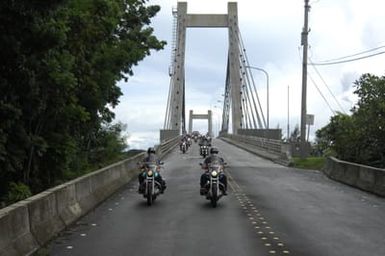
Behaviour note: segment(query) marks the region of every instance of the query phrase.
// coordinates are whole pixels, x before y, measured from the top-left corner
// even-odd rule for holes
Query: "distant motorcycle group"
[[[198,135],[193,133],[192,135],[188,135],[182,136],[181,140],[179,144],[180,150],[184,155],[192,144],[192,140],[194,140],[194,142],[198,142],[199,139],[200,152],[199,150],[199,152],[202,157],[205,158],[209,155],[209,150],[211,146],[211,144],[212,138],[208,135],[202,135],[198,134]]]
[[[199,146],[200,146],[199,153],[204,158],[204,162],[199,164],[204,171],[200,178],[200,195],[204,196],[210,201],[212,206],[216,207],[219,199],[223,196],[227,195],[227,178],[224,172],[225,165],[227,165],[222,158],[218,156],[219,150],[215,147],[211,147],[211,137],[207,135],[205,136],[199,136]],[[138,163],[141,170],[142,170],[138,177],[139,183],[139,187],[138,191],[146,199],[149,206],[153,203],[160,194],[163,194],[166,188],[166,184],[161,176],[160,171],[163,162],[160,162],[156,157],[154,148],[149,148],[147,152],[148,156],[140,163]],[[191,145],[193,139],[196,143],[198,140],[193,136],[183,136],[179,145],[182,154],[185,154]]]

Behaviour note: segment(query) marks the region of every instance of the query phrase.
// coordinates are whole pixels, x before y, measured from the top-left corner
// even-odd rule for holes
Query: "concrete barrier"
[[[46,243],[62,230],[92,209],[138,174],[137,163],[146,155],[142,153],[128,159],[114,164],[81,177],[43,192],[5,208],[0,209],[0,256],[11,256],[30,255],[40,247]]]
[[[339,160],[333,157],[329,157],[326,161],[325,167],[323,168],[323,172],[330,178],[343,183],[363,190],[369,192],[376,194],[380,196],[385,196],[385,169],[376,168],[372,167],[349,162]]]
[[[29,218],[31,232],[38,243],[41,246],[50,240],[50,238],[65,228],[65,226],[60,217],[57,210],[56,197],[55,193],[51,191],[45,191],[30,198],[26,200],[28,202]]]
[[[91,210],[138,174],[137,163],[145,157],[145,153],[140,153],[133,157],[114,164],[78,178],[74,180],[48,190],[22,201],[0,210],[0,256],[13,256],[30,255],[40,247],[46,243],[62,230],[70,225],[79,218]],[[159,145],[160,153],[161,158],[168,154],[177,144],[178,136]]]
[[[56,196],[57,211],[59,215],[60,219],[61,219],[65,226],[68,226],[81,216],[85,210],[82,210],[78,201],[77,202],[76,186],[76,182],[71,182],[64,184],[57,187],[52,190],[55,192]]]
[[[289,166],[290,162],[291,155],[289,151],[289,145],[283,143],[282,141],[262,138],[251,136],[240,135],[226,134],[222,134],[220,138],[221,139],[240,148],[257,155],[282,165]]]
[[[26,255],[40,247],[34,238],[30,230],[29,214],[28,209],[28,202],[23,201],[2,209],[1,208],[0,215],[0,256],[11,256]]]

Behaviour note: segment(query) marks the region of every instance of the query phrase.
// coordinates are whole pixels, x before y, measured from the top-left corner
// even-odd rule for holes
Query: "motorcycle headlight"
[[[211,174],[214,178],[215,177],[218,175],[218,172],[216,171],[212,171]]]
[[[153,171],[151,170],[150,169],[147,173],[147,176],[151,177],[153,175]]]

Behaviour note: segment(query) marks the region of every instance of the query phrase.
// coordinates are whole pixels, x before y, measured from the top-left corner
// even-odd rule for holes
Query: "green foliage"
[[[31,196],[32,194],[29,187],[26,185],[20,182],[16,183],[15,182],[11,182],[9,185],[9,188],[7,196],[5,201],[9,204],[14,203],[21,200],[25,199]]]
[[[299,142],[300,140],[300,132],[299,127],[297,124],[292,132],[291,132],[289,140],[291,142]]]
[[[94,166],[98,166],[119,157],[126,147],[123,139],[119,134],[122,130],[122,125],[110,125],[114,117],[111,108],[116,106],[122,93],[116,82],[133,74],[132,67],[149,55],[151,50],[161,50],[166,43],[153,36],[153,30],[150,26],[151,20],[159,10],[159,6],[145,6],[146,0],[57,0],[41,3],[41,1],[21,0],[19,1],[0,1],[0,44],[3,50],[0,70],[0,196],[5,195],[9,182],[21,182],[28,185],[33,192],[38,192],[69,178],[75,177]]]
[[[90,153],[89,158],[91,163],[96,163],[96,165],[91,165],[91,169],[99,168],[108,164],[110,164],[122,159],[124,155],[124,152],[127,148],[126,137],[121,134],[126,128],[126,124],[118,123],[113,125],[105,125],[98,131],[97,136],[97,140],[95,140]]]
[[[293,160],[293,164],[292,166],[297,168],[306,169],[317,170],[321,170],[323,167],[325,162],[325,158],[323,157],[310,157],[303,159],[298,157],[294,157]]]
[[[385,167],[385,135],[384,131],[385,127],[385,77],[379,77],[368,74],[363,74],[359,80],[355,82],[356,89],[354,93],[358,95],[359,99],[358,103],[352,110],[352,115],[347,115],[339,113],[331,118],[328,125],[317,131],[317,143],[319,148],[325,150],[330,150],[332,154],[341,159],[348,161],[379,167]]]

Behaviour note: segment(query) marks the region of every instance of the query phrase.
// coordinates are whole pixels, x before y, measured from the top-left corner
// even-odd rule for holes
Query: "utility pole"
[[[308,154],[306,146],[306,113],[307,111],[306,106],[307,98],[306,100],[307,90],[307,69],[308,47],[308,35],[309,31],[308,26],[308,13],[310,9],[309,0],[305,0],[304,21],[304,25],[303,30],[301,36],[301,44],[303,47],[303,52],[302,75],[302,90],[301,113],[301,119],[300,142],[300,154],[301,158],[306,158]]]
[[[289,143],[290,135],[290,118],[289,99],[290,99],[289,94],[289,86],[288,84],[287,98],[288,96],[287,101],[287,140]]]

